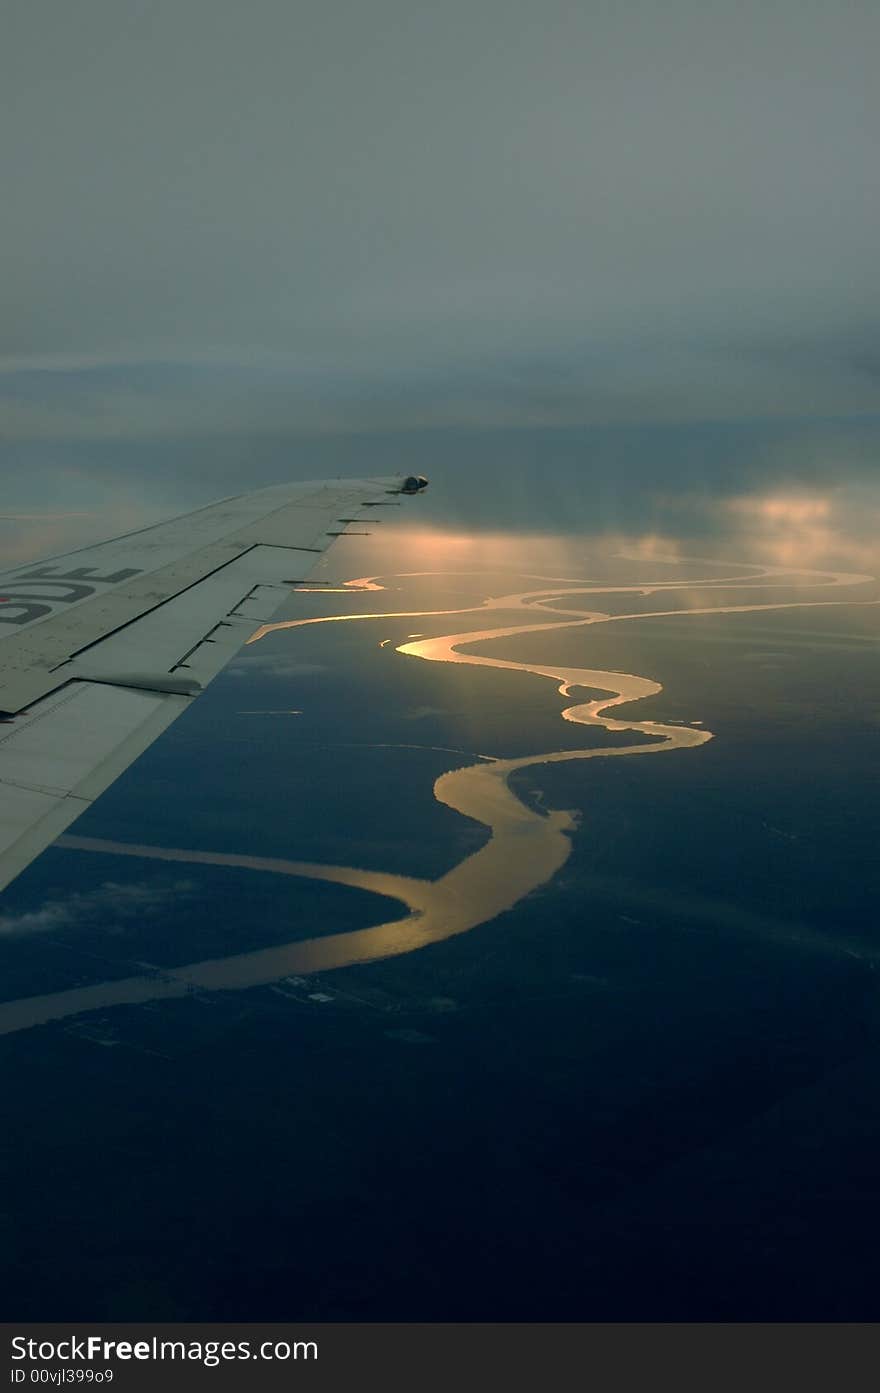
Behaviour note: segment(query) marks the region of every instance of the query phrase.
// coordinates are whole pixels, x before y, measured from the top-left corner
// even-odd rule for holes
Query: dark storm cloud
[[[880,13],[873,0],[828,5],[792,0],[731,3],[448,0],[445,5],[339,0],[172,0],[14,1],[4,18],[3,148],[5,305],[2,329],[7,438],[136,438],[234,428],[322,430],[713,417],[870,409],[875,400],[877,206],[875,69]],[[775,347],[805,341],[814,347],[801,357]]]

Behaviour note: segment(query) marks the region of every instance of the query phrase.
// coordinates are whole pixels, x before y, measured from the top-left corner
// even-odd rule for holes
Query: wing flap
[[[384,494],[389,479],[321,485],[307,484],[258,491],[122,539],[21,569],[4,578],[0,617],[0,710],[12,713],[22,711],[67,679],[58,669],[80,653],[237,564],[256,550],[262,554],[277,548],[282,556],[273,570],[307,576],[318,558],[331,544],[340,515]]]
[[[218,664],[203,663],[200,684],[216,673],[266,616],[277,611],[289,594],[290,586],[282,583],[291,569],[289,556],[283,550],[269,546],[253,548],[228,566],[88,648],[54,671],[56,680],[68,680],[73,677],[106,681],[132,674],[162,678],[187,669],[194,651],[204,644],[218,646]]]

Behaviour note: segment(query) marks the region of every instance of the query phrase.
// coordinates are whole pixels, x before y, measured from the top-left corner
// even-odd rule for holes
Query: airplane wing
[[[368,521],[371,509],[394,502],[388,495],[419,493],[427,481],[414,476],[288,484],[243,494],[106,542],[0,574],[0,890],[10,882],[122,773],[198,695],[264,621],[270,620],[288,596],[290,586],[308,579],[319,557],[352,522]]]

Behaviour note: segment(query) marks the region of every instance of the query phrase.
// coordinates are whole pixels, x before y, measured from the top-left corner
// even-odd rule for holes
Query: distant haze
[[[465,506],[455,467],[463,464],[470,484],[514,482],[503,524],[527,526],[542,469],[596,481],[615,471],[673,493],[701,469],[702,487],[737,491],[739,470],[810,484],[809,472],[867,479],[876,468],[880,349],[876,257],[880,184],[876,176],[880,10],[874,0],[741,0],[737,3],[459,0],[429,6],[410,0],[152,0],[8,0],[2,62],[3,314],[0,323],[0,439],[13,484],[3,510],[127,508],[137,517],[283,477],[396,468],[427,454],[449,468],[455,514]],[[702,429],[728,425],[705,454]],[[640,432],[663,428],[654,449]]]

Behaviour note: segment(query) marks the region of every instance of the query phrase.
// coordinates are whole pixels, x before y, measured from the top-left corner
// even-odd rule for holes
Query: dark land
[[[849,607],[635,621],[504,641],[503,655],[636,672],[663,682],[663,693],[631,709],[635,718],[703,722],[716,738],[697,750],[526,770],[516,787],[550,807],[581,808],[584,819],[561,875],[491,923],[418,953],[289,984],[111,1011],[15,1034],[0,1041],[4,1080],[2,1244],[10,1287],[1,1294],[8,1320],[875,1320],[880,1313],[873,1275],[880,1236],[880,1027],[876,772],[880,759],[876,672],[880,609]],[[465,757],[412,745],[508,755],[600,743],[605,735],[561,724],[553,685],[537,677],[408,661],[377,641],[480,626],[480,616],[311,627],[273,635],[253,651],[312,670],[223,677],[72,830],[85,837],[349,864],[434,878],[480,845],[486,831],[433,802],[432,780]],[[0,937],[3,996],[24,995],[131,973],[133,961],[169,965],[376,922],[390,904],[354,889],[230,868],[160,863],[52,848],[4,895],[4,916],[45,916]],[[428,607],[424,582],[393,596],[356,597],[349,608]],[[340,612],[347,597],[306,595],[293,602],[299,614]],[[430,592],[432,602],[486,593],[477,579]],[[301,707],[301,717],[241,715],[239,711]]]

